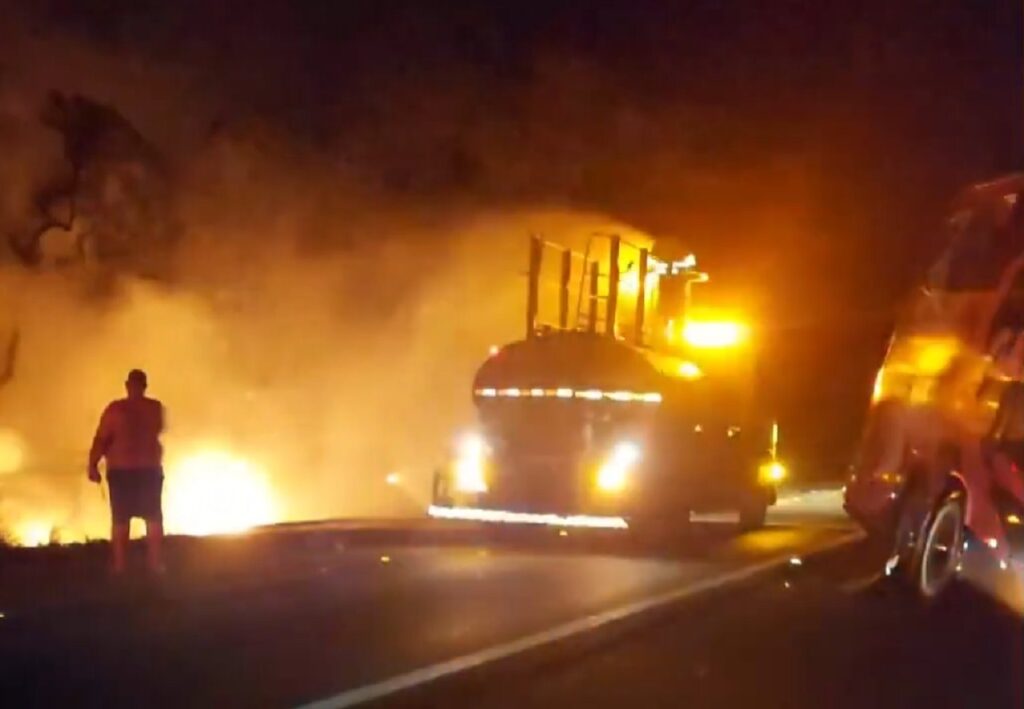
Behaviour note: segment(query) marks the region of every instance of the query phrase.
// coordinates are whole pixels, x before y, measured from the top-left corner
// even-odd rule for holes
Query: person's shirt
[[[108,469],[137,469],[158,467],[162,465],[163,449],[159,438],[164,428],[164,407],[158,400],[143,397],[138,399],[128,398],[111,402],[103,412],[94,440],[89,461],[94,464],[105,457]]]

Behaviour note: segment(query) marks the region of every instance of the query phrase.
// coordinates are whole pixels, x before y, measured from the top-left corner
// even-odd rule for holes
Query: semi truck
[[[694,512],[734,510],[741,526],[746,529],[762,526],[787,470],[777,456],[777,431],[757,397],[757,346],[755,329],[734,314],[702,312],[693,292],[710,280],[690,253],[678,260],[659,260],[648,245],[628,243],[616,235],[595,236],[582,254],[538,237],[530,238],[524,337],[492,350],[471,382],[477,425],[459,438],[449,461],[435,474],[431,517],[489,522],[647,530],[685,528]],[[554,317],[544,318],[545,306]]]

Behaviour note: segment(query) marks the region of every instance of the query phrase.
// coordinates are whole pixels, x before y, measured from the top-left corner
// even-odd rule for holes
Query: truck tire
[[[767,509],[768,505],[764,499],[750,502],[739,510],[739,527],[741,531],[752,531],[764,527],[766,520]]]
[[[633,537],[642,543],[660,546],[673,543],[688,536],[692,527],[691,520],[691,509],[683,508],[671,514],[645,515],[630,518],[628,523],[630,531]]]
[[[432,483],[432,504],[439,506],[451,506],[452,502],[447,479],[441,470],[435,470]]]

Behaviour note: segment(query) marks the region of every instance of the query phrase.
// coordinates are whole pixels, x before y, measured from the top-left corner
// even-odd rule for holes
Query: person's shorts
[[[163,480],[163,472],[160,467],[149,468],[108,470],[107,475],[109,486],[112,517],[115,524],[128,523],[132,517],[137,517],[149,521],[162,522],[162,507],[161,503]]]

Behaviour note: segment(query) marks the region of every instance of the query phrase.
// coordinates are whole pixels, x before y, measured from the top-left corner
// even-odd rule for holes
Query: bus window
[[[998,411],[993,426],[992,436],[1000,442],[1019,446],[1024,444],[1024,384],[1014,381],[1007,383],[1000,399]]]
[[[988,350],[1004,374],[1019,378],[1024,360],[1024,269],[1016,274],[1008,292],[998,308],[993,319],[989,335]]]
[[[998,275],[994,266],[994,225],[984,218],[984,214],[975,212],[959,216],[952,221],[954,235],[950,253],[947,288],[952,291],[975,290],[985,290],[995,285]]]
[[[1011,194],[954,214],[949,221],[950,245],[929,272],[929,286],[937,290],[960,291],[981,291],[995,288],[1002,272],[1010,262],[1024,251],[1018,195]]]
[[[1013,334],[1024,333],[1024,269],[1016,274],[1008,292],[1000,304],[993,321],[991,333],[994,339],[1006,330]]]

